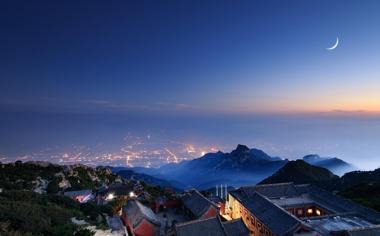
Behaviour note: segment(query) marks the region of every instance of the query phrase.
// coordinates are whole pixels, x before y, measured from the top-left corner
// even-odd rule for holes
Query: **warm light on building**
[[[115,197],[116,196],[112,193],[111,193],[107,195],[106,200],[113,200]]]
[[[321,215],[321,211],[318,209],[317,208],[316,213],[319,217]]]
[[[129,194],[129,197],[132,198],[136,196],[134,192],[132,190]]]
[[[311,208],[310,207],[307,211],[308,214],[312,214],[313,213],[313,209]]]

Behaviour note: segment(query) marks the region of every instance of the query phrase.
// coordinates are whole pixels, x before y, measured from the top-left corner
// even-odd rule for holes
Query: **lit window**
[[[303,210],[302,209],[298,209],[297,212],[298,215],[302,215],[303,214]]]
[[[312,214],[313,212],[313,210],[314,209],[310,208],[307,210],[308,214]]]
[[[319,217],[321,215],[321,211],[318,209],[317,208],[316,213]]]

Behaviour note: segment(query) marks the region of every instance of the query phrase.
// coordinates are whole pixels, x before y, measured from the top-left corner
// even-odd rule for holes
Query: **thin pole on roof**
[[[223,184],[220,185],[221,193],[221,197],[223,200]]]
[[[227,185],[226,183],[225,185],[225,198],[227,199],[228,192]]]

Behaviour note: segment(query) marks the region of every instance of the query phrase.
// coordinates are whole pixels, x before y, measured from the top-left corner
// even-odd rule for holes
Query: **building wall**
[[[134,228],[126,214],[123,214],[122,217],[121,216],[123,222],[127,229],[127,230],[131,231],[133,235],[131,236],[159,236],[160,232],[160,227],[155,225],[144,219]]]
[[[129,220],[129,219],[125,212],[122,212],[121,218],[124,225],[126,226],[127,230],[131,232],[132,234],[133,232],[133,227]]]
[[[144,219],[143,219],[136,228],[133,229],[135,236],[159,236],[160,234],[160,229],[159,227],[152,224],[148,221]]]
[[[299,218],[308,217],[315,217],[327,215],[332,214],[332,212],[330,212],[318,206],[314,205],[304,205],[306,206],[302,206],[290,208],[286,208],[287,211],[293,215]]]
[[[181,201],[179,200],[164,200],[160,201],[155,201],[153,208],[154,208],[156,212],[159,212],[160,207],[166,208],[167,209],[172,208],[176,208],[181,206]]]
[[[252,214],[238,201],[230,195],[228,197],[228,204],[226,207],[226,214],[227,214],[233,219],[237,219],[242,218],[243,221],[249,230],[251,236],[270,236],[275,235],[270,231],[271,230],[267,227],[261,222]]]
[[[199,218],[202,219],[206,219],[217,216],[218,214],[218,210],[213,207],[209,206],[211,207]]]

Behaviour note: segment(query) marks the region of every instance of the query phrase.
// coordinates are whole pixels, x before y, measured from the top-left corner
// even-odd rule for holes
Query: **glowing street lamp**
[[[111,200],[115,198],[115,195],[112,193],[111,193],[107,195],[106,200]]]

